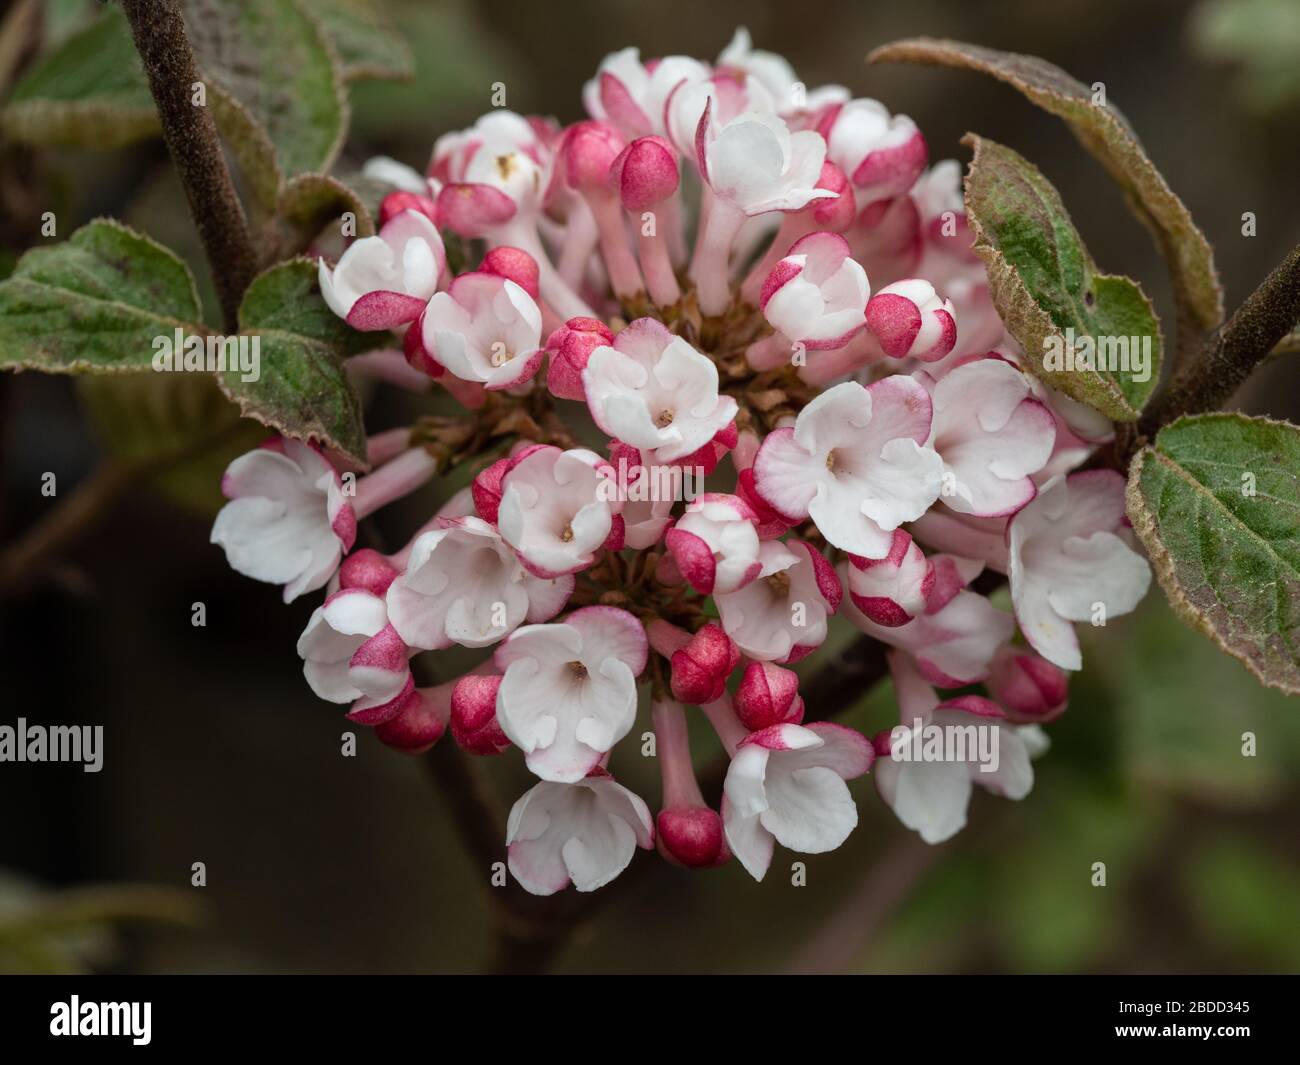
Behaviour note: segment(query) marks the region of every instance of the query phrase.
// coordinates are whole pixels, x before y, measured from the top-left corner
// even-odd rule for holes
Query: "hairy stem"
[[[1117,442],[1117,456],[1122,470],[1135,452],[1161,428],[1182,415],[1214,411],[1222,406],[1300,321],[1300,245],[1279,264],[1214,335],[1201,355],[1181,365],[1155,396],[1135,427],[1122,432]]]
[[[239,303],[256,270],[256,258],[245,213],[237,196],[210,111],[192,102],[194,87],[201,80],[177,0],[122,0],[122,4],[156,104],[167,146],[177,170],[210,265],[227,332],[236,332]]]

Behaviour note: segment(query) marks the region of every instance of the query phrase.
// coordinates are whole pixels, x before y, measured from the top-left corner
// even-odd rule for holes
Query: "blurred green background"
[[[357,758],[340,758],[341,715],[306,690],[293,646],[313,604],[281,605],[278,590],[234,576],[206,540],[217,474],[227,456],[216,453],[167,500],[143,485],[29,595],[0,605],[9,713],[106,725],[107,766],[96,776],[72,766],[0,766],[0,971],[474,971],[491,955],[488,871],[466,857],[422,762],[390,752],[361,729]],[[928,849],[900,827],[865,777],[853,785],[862,821],[839,852],[821,857],[779,853],[767,880],[758,886],[737,865],[691,874],[639,853],[654,869],[600,900],[555,963],[561,971],[1168,972],[1300,970],[1300,703],[1260,688],[1244,669],[1175,621],[1155,589],[1137,614],[1085,633],[1085,665],[1024,803],[976,795],[968,828],[948,845]],[[915,117],[937,158],[965,156],[957,140],[971,128],[1029,155],[1057,185],[1099,264],[1140,279],[1168,320],[1170,299],[1161,264],[1114,189],[1061,124],[989,80],[952,71],[864,66],[869,48],[904,35],[948,36],[1045,56],[1086,82],[1102,81],[1214,244],[1232,307],[1300,237],[1294,203],[1300,139],[1300,20],[1294,0],[1133,3],[1129,0],[781,4],[608,0],[599,3],[387,2],[416,55],[414,82],[355,86],[348,163],[382,152],[422,167],[437,134],[472,123],[500,81],[514,110],[580,118],[579,89],[608,51],[634,43],[648,56],[680,51],[712,59],[742,23],[761,47],[783,51],[809,86],[836,81]],[[0,376],[2,528],[9,537],[40,514],[39,472],[53,469],[70,484],[94,465],[105,438],[86,422],[87,399],[68,379]],[[157,142],[114,153],[43,152],[23,164],[40,168],[39,196],[82,219],[113,212],[199,263],[191,226],[165,154]],[[1237,399],[1245,409],[1300,421],[1295,359],[1275,361]],[[658,775],[630,736],[615,752],[610,769],[655,806]],[[441,484],[382,517],[385,537],[401,540],[454,485]],[[871,733],[894,722],[888,685],[864,695],[844,722]],[[515,758],[486,766],[507,805],[530,783]],[[369,410],[371,426],[400,424],[412,401],[385,394]],[[175,892],[89,893],[85,884],[144,883]],[[2,239],[10,258],[33,240],[12,229]],[[193,861],[207,863],[208,887],[189,887]],[[698,764],[716,755],[716,741],[699,731]],[[208,627],[190,627],[191,603],[207,603]],[[1257,214],[1258,236],[1241,236],[1241,212]],[[806,862],[807,886],[792,887],[789,864]],[[831,645],[803,666],[807,675],[840,649]],[[1107,886],[1091,886],[1096,861],[1107,864]],[[1257,756],[1241,756],[1244,732],[1256,735]]]

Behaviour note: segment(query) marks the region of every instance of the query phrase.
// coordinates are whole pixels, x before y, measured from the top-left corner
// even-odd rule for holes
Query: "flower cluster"
[[[928,146],[913,121],[835,85],[807,91],[783,58],[754,48],[742,30],[713,64],[679,56],[644,61],[633,48],[606,57],[583,92],[589,118],[567,127],[500,109],[437,141],[424,176],[386,159],[367,169],[392,187],[380,209],[381,228],[318,269],[328,306],[377,343],[354,367],[419,390],[443,387],[464,412],[370,437],[370,472],[359,476],[324,445],[279,438],[231,463],[213,535],[239,573],[283,586],[285,601],[324,590],[297,647],[311,688],[399,751],[423,752],[446,732],[470,755],[520,754],[538,781],[513,807],[505,834],[511,874],[532,893],[595,889],[619,875],[640,846],[693,869],[736,860],[762,880],[777,844],[807,854],[838,848],[858,822],[847,782],[873,770],[878,792],[905,825],[936,843],[962,827],[972,783],[1015,800],[1029,792],[1045,724],[1065,710],[1068,672],[1081,668],[1075,622],[1102,623],[1135,607],[1151,577],[1126,525],[1119,474],[1079,468],[1112,427],[1032,377],[992,304],[984,268],[971,252],[956,162],[928,165]],[[804,702],[795,665],[847,624],[886,646],[902,723],[870,739]],[[458,463],[470,463],[475,478],[392,554],[355,546],[359,521]],[[657,814],[608,772],[610,750],[632,730],[645,695],[664,787]],[[694,770],[687,718],[707,717],[729,759],[719,809],[704,798]],[[437,687],[416,686],[412,658],[455,645],[484,649],[480,666]],[[992,728],[1000,754],[989,766],[974,751],[926,759],[924,732]],[[452,276],[443,242],[456,240],[478,265]],[[695,473],[709,482],[702,492],[680,492]]]

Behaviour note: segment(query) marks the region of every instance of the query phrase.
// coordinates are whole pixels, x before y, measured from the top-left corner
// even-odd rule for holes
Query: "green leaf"
[[[273,208],[280,176],[329,171],[346,134],[348,107],[337,54],[318,23],[297,0],[183,0],[187,31],[209,83],[213,115],[266,208]]]
[[[124,19],[118,7],[110,7],[87,26],[73,34],[36,65],[15,86],[0,115],[3,131],[15,140],[33,144],[61,144],[103,149],[118,147],[160,132],[156,109]]]
[[[895,61],[951,66],[983,72],[1016,88],[1036,105],[1064,120],[1082,144],[1124,189],[1131,210],[1153,236],[1169,268],[1174,285],[1180,335],[1194,336],[1217,327],[1223,319],[1223,300],[1212,249],[1188,211],[1147,156],[1128,120],[1111,104],[1095,104],[1092,90],[1054,65],[1038,58],[949,40],[917,38],[891,43],[870,53],[870,62]]]
[[[240,407],[240,412],[290,437],[316,440],[340,451],[357,464],[366,468],[365,436],[360,401],[345,372],[344,357],[374,344],[373,338],[351,329],[329,309],[319,291],[315,264],[302,258],[273,266],[253,280],[238,311],[241,331],[260,338],[260,375],[257,381],[243,381],[237,369],[218,375],[223,392]]]
[[[349,82],[362,79],[405,81],[413,77],[414,63],[410,47],[391,25],[379,5],[372,0],[315,0],[311,8],[340,55],[344,80]]]
[[[1055,189],[1039,170],[1013,150],[970,133],[962,141],[974,148],[974,157],[966,181],[965,207],[976,239],[972,249],[986,263],[991,297],[1009,330],[1022,345],[1035,374],[1073,398],[1090,405],[1116,421],[1133,421],[1158,380],[1162,345],[1159,324],[1150,303],[1139,286],[1128,278],[1098,272]],[[1116,363],[1116,370],[1070,367],[1059,358],[1070,346],[1067,329],[1073,330],[1076,360],[1081,354],[1079,340],[1092,337],[1097,365]],[[1124,343],[1123,351],[1106,348],[1112,340]]]
[[[180,328],[189,333],[201,332],[199,299],[188,267],[165,247],[115,221],[100,219],[80,228],[66,242],[27,251],[9,278],[0,283],[0,367],[67,373],[103,373],[141,370],[151,367],[155,339]]]
[[[1213,413],[1179,419],[1160,431],[1153,447],[1144,448],[1132,463],[1128,484],[1128,514],[1151,558],[1162,587],[1178,615],[1244,664],[1263,683],[1290,693],[1300,693],[1300,429],[1286,423],[1232,413]]]
[[[302,174],[283,185],[278,198],[276,220],[280,229],[277,259],[287,258],[300,253],[328,226],[333,227],[335,233],[360,237],[372,236],[376,231],[370,210],[355,190],[333,177],[321,174]],[[354,227],[350,234],[342,230],[342,219],[345,212],[354,215]]]

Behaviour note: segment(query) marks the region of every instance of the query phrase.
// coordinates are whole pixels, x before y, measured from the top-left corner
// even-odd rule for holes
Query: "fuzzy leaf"
[[[1013,150],[969,133],[963,142],[973,147],[975,155],[966,179],[965,208],[976,238],[973,248],[987,266],[991,297],[1008,328],[1023,347],[1035,373],[1063,392],[1118,421],[1133,421],[1158,380],[1162,345],[1159,324],[1150,303],[1138,285],[1128,278],[1099,273],[1053,186],[1039,170]],[[1125,338],[1129,369],[1068,369],[1047,365],[1046,356],[1053,346],[1059,356],[1067,346],[1066,329],[1073,329],[1077,357],[1080,338]],[[1150,355],[1143,373],[1133,348],[1146,345],[1149,336]],[[1119,356],[1111,350],[1105,354],[1108,363]]]
[[[4,131],[15,140],[33,144],[56,144],[103,149],[115,148],[158,133],[160,128],[156,110],[124,19],[118,7],[108,8],[90,24],[72,34],[38,63],[15,86],[0,115]]]
[[[274,206],[273,186],[278,192],[278,175],[329,171],[345,136],[349,112],[337,54],[318,23],[298,0],[183,0],[187,30],[205,74],[210,80],[213,114],[264,205]],[[269,159],[264,152],[267,143],[274,147]]]
[[[0,367],[67,373],[126,372],[151,368],[155,339],[182,327],[187,333],[201,333],[199,300],[189,268],[169,250],[118,222],[100,219],[80,228],[65,242],[28,251],[0,287]]]
[[[311,8],[335,46],[341,60],[344,79],[349,82],[362,79],[405,81],[413,77],[414,63],[410,47],[390,24],[380,6],[372,0],[315,0]]]
[[[223,392],[239,406],[242,413],[293,438],[314,439],[338,450],[363,468],[366,464],[365,434],[359,399],[346,374],[343,357],[373,344],[373,339],[351,329],[328,308],[318,290],[315,265],[304,258],[278,264],[256,277],[245,294],[239,313],[241,332],[260,337],[260,375],[257,381],[243,381],[237,369],[218,375]]]
[[[1082,144],[1124,189],[1131,211],[1153,235],[1171,272],[1178,308],[1179,327],[1190,335],[1216,328],[1223,319],[1223,298],[1211,247],[1187,210],[1148,157],[1127,119],[1111,104],[1093,104],[1093,90],[1054,65],[1038,58],[949,40],[915,38],[892,43],[872,51],[870,62],[899,61],[964,68],[983,72],[1016,88],[1036,105],[1064,120]]]
[[[277,207],[277,220],[281,232],[278,259],[302,252],[327,225],[341,233],[342,216],[349,211],[355,218],[354,229],[349,235],[360,237],[372,236],[376,231],[370,210],[355,191],[334,177],[321,174],[302,174],[287,182],[280,191]]]
[[[1233,413],[1211,413],[1179,419],[1160,431],[1153,447],[1144,448],[1132,463],[1128,484],[1128,514],[1151,558],[1162,587],[1178,614],[1247,666],[1263,683],[1290,693],[1300,693],[1300,429],[1287,423]]]

